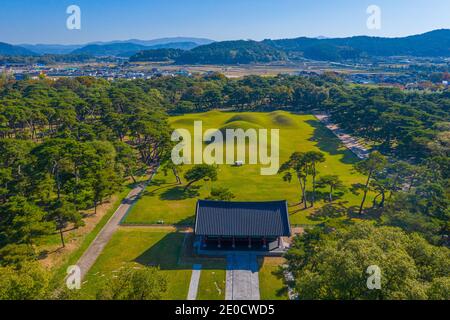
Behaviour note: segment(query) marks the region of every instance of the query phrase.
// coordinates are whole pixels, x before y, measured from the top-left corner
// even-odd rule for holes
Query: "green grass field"
[[[169,171],[166,176],[163,172],[159,172],[142,197],[125,219],[125,224],[155,224],[159,223],[184,225],[193,223],[194,218],[196,201],[207,197],[214,186],[227,187],[236,195],[236,201],[289,200],[292,224],[315,224],[323,221],[311,215],[315,210],[323,205],[322,201],[317,204],[315,209],[302,210],[298,205],[300,194],[297,180],[290,183],[284,182],[281,175],[265,176],[260,175],[260,165],[246,165],[242,167],[235,167],[223,164],[219,166],[218,180],[214,182],[198,182],[198,187],[188,192],[183,192],[183,186],[177,186],[173,174]],[[359,160],[351,152],[341,145],[340,141],[327,129],[311,115],[296,115],[280,111],[269,113],[233,113],[212,111],[205,113],[173,117],[169,120],[174,128],[184,128],[193,131],[193,123],[197,120],[203,120],[203,130],[212,129],[234,128],[239,127],[244,129],[255,128],[280,129],[280,166],[295,151],[305,151],[316,150],[326,154],[326,162],[319,165],[319,174],[338,174],[349,188],[352,184],[364,182],[364,177],[354,172],[352,165]],[[358,205],[361,197],[348,191],[342,196],[346,207]],[[190,166],[185,164],[183,171],[187,170]]]
[[[193,265],[199,263],[202,267],[197,300],[223,300],[225,296],[225,274],[226,264],[225,259],[218,258],[212,259],[194,257],[182,250],[185,242],[185,234],[176,232],[171,228],[150,228],[142,227],[132,228],[124,227],[117,231],[85,278],[82,288],[82,299],[95,299],[97,293],[106,279],[112,277],[123,265],[135,264],[135,269],[144,266],[152,266],[159,267],[161,272],[165,275],[168,281],[168,289],[162,298],[166,300],[183,300],[187,298]],[[186,248],[193,244],[186,244]]]
[[[281,258],[266,258],[260,260],[260,265],[259,276],[260,294],[261,300],[288,300],[287,290],[284,285],[282,280],[275,274],[278,268],[281,263],[282,265]]]
[[[199,285],[198,291],[197,300],[225,300],[225,295],[226,263],[224,258],[222,262],[206,263],[202,264],[202,268]]]
[[[168,283],[168,290],[163,299],[169,300],[186,299],[191,275],[191,267],[182,266],[178,263],[184,237],[184,234],[173,232],[169,230],[137,228],[122,228],[117,231],[85,278],[87,282],[83,286],[82,290],[85,297],[93,299],[105,278],[111,277],[124,265],[130,263],[135,263],[137,268],[141,266],[158,266],[163,274],[167,275]]]

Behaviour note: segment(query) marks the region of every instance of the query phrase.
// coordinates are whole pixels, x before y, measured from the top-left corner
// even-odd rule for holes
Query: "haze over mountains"
[[[1,42],[0,43],[0,55],[17,56],[31,56],[36,55],[36,53],[25,48],[20,46],[17,46]]]
[[[65,54],[69,53],[96,56],[130,57],[134,61],[155,61],[155,57],[186,64],[232,64],[261,63],[290,60],[301,58],[316,60],[337,61],[384,56],[446,57],[450,57],[450,29],[441,29],[422,34],[400,38],[388,38],[361,36],[342,38],[311,38],[303,37],[292,39],[253,41],[246,41],[242,40],[215,42],[209,39],[189,38],[168,38],[145,41],[141,40],[134,40],[92,43],[85,46],[33,45],[14,46],[0,43],[0,55],[21,55],[25,56],[43,54]]]
[[[214,40],[190,37],[173,37],[171,38],[162,38],[150,40],[142,40],[136,39],[111,41],[105,42],[94,42],[86,44],[65,45],[57,44],[21,44],[13,47],[22,47],[36,54],[69,54],[75,51],[83,48],[87,48],[86,51],[92,51],[93,46],[97,46],[99,54],[103,51],[102,46],[107,46],[116,45],[119,49],[121,44],[126,51],[126,45],[130,45],[130,49],[135,45],[139,46],[140,50],[147,49],[152,49],[147,47],[154,47],[158,49],[166,45],[171,48],[174,47],[187,50],[191,49],[193,45],[198,46],[212,43]],[[177,46],[172,44],[181,44],[184,43],[189,43],[189,45],[179,45]],[[0,53],[1,54],[7,55],[7,53]]]

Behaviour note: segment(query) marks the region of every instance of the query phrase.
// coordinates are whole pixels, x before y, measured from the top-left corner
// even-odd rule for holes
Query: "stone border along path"
[[[201,272],[201,267],[203,267],[199,264],[194,264],[193,267],[190,283],[189,290],[187,298],[187,300],[196,300],[197,296],[199,283]]]
[[[260,300],[259,281],[258,265],[256,255],[251,253],[235,253],[237,254],[227,255],[226,285],[225,300]]]
[[[126,215],[138,199],[141,194],[152,180],[155,173],[153,173],[149,180],[139,184],[133,189],[130,192],[117,209],[92,242],[88,248],[79,259],[76,265],[81,269],[81,280],[85,277],[87,273],[100,255],[114,233],[119,227],[122,220]]]
[[[348,149],[354,153],[358,158],[363,160],[368,158],[370,151],[366,148],[355,138],[339,128],[339,126],[331,122],[329,115],[325,114],[314,114],[315,117],[322,123],[331,131],[335,134],[344,145]]]

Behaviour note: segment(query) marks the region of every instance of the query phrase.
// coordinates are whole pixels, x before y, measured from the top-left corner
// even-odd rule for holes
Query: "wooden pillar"
[[[251,237],[249,237],[249,243],[248,248],[250,249],[252,247],[251,242]]]
[[[233,235],[232,242],[232,248],[234,249],[236,247],[235,244],[235,238]]]
[[[202,244],[205,249],[207,246],[207,236],[203,236],[205,237],[202,237]]]
[[[219,236],[218,241],[218,248],[221,248],[221,239]]]
[[[264,236],[263,241],[263,248],[265,249],[267,246],[266,242],[266,238]]]

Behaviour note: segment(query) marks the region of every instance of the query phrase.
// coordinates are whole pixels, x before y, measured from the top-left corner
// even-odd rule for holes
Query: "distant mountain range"
[[[305,58],[313,60],[332,61],[356,60],[375,57],[386,56],[450,57],[450,30],[436,30],[424,34],[400,38],[386,38],[362,36],[343,38],[309,38],[303,37],[294,39],[266,40],[261,42],[253,41],[231,41],[217,42],[197,47],[189,51],[182,52],[160,51],[156,55],[149,51],[145,51],[131,57],[132,61],[153,61],[156,57],[164,59],[161,61],[173,60],[179,64],[239,64],[262,63],[300,59]],[[164,57],[164,52],[171,56]]]
[[[98,49],[98,54],[93,55],[103,55],[105,50],[101,47],[105,46],[116,45],[118,46],[108,47],[120,53],[126,53],[134,50],[127,50],[126,45],[133,49],[133,45],[139,45],[141,50],[146,49],[153,49],[147,47],[153,47],[156,49],[169,48],[189,50],[196,46],[209,44],[215,41],[213,40],[203,38],[185,37],[174,37],[170,38],[162,38],[150,40],[142,40],[136,39],[111,41],[107,42],[94,42],[86,44],[71,45],[49,44],[22,44],[12,47],[20,47],[28,50],[35,54],[43,55],[44,54],[67,54],[74,53],[74,51],[86,48],[86,51],[91,51],[95,53],[96,50],[94,48]],[[9,51],[5,50],[1,55],[16,55],[13,50]],[[122,47],[126,51],[116,50],[121,47],[118,45],[123,45]],[[7,52],[12,52],[11,54]]]
[[[339,60],[349,58],[369,56],[413,56],[434,57],[439,56],[446,57],[450,56],[450,29],[441,29],[422,34],[399,38],[390,38],[359,36],[344,38],[308,38],[304,37],[293,39],[269,40],[263,41],[267,44],[284,51],[289,52],[302,52],[306,58],[322,60]]]
[[[19,46],[40,55],[47,54],[69,54],[75,50],[80,48],[84,46],[82,45],[69,45],[47,44],[33,44],[35,45],[27,44],[21,44],[17,46]]]
[[[103,42],[95,42],[89,44],[94,44],[105,45],[119,43],[131,43],[138,44],[144,46],[151,46],[162,45],[172,43],[177,43],[188,42],[195,43],[199,45],[206,45],[215,42],[214,40],[204,38],[186,37],[169,37],[167,38],[161,38],[150,40],[142,40],[134,39],[117,41]]]
[[[28,56],[47,53],[69,53],[96,56],[108,56],[131,57],[131,61],[153,61],[158,58],[164,61],[173,60],[177,63],[194,64],[237,64],[260,63],[305,58],[314,60],[337,61],[385,56],[446,57],[450,57],[450,29],[441,29],[418,35],[399,38],[389,38],[361,36],[342,38],[327,38],[323,37],[313,38],[302,37],[294,39],[289,39],[254,41],[246,41],[242,40],[215,42],[209,39],[189,38],[168,38],[145,41],[141,40],[133,40],[91,43],[85,46],[33,45],[16,46],[0,43],[0,55],[19,55]]]
[[[121,43],[103,44],[93,44],[74,50],[71,54],[88,54],[94,56],[108,56],[125,57],[129,57],[141,51],[147,50],[168,49],[175,49],[190,50],[194,48],[199,46],[199,44],[194,42],[173,42],[162,44],[158,44],[150,46],[147,46],[139,44],[126,42],[119,42]]]
[[[0,42],[0,55],[9,56],[32,56],[37,55],[36,53],[27,49],[23,47],[11,45],[6,43]]]

